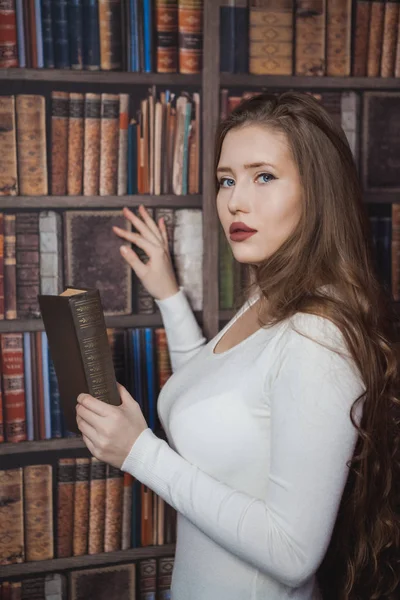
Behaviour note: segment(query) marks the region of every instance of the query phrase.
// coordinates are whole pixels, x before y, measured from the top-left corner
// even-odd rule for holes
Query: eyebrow
[[[254,162],[256,163],[245,164],[243,165],[245,170],[256,168],[263,167],[261,166],[276,168],[272,164],[264,162]],[[217,173],[222,172],[229,172],[233,173],[232,169],[226,166],[222,166],[217,168]]]

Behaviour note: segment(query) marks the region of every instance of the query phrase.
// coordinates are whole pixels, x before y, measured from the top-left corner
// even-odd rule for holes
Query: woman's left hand
[[[111,405],[99,400],[88,394],[80,394],[77,399],[78,403],[76,408],[77,418],[77,425],[83,436],[84,441],[91,454],[96,458],[115,467],[120,468],[138,437],[148,426],[139,405],[122,385],[117,383],[122,403],[118,406]]]

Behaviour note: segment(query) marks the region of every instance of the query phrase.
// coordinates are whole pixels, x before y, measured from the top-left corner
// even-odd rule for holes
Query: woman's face
[[[286,136],[282,133],[257,125],[249,125],[241,128],[230,130],[224,138],[217,170],[217,178],[219,182],[219,189],[217,197],[217,209],[219,218],[236,260],[242,263],[257,264],[271,256],[288,237],[298,223],[301,212],[301,188],[299,172],[293,160]],[[257,232],[241,242],[230,238],[230,225],[240,221]]]

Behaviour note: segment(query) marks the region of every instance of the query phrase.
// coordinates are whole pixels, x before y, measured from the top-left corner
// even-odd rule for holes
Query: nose
[[[233,186],[228,194],[227,207],[231,214],[237,213],[238,211],[247,212],[249,207],[249,197],[248,190],[244,189],[247,187],[242,183],[236,182],[235,186]]]

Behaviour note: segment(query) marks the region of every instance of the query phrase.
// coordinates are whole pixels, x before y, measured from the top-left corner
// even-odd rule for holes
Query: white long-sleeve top
[[[241,308],[231,321],[208,343],[196,321],[182,287],[177,294],[158,302],[166,332],[173,373],[162,389],[158,399],[158,414],[169,443],[161,440],[149,428],[141,433],[121,467],[153,490],[178,511],[176,551],[171,590],[173,600],[312,600],[320,598],[314,575],[328,547],[348,472],[346,463],[352,456],[358,435],[348,416],[352,403],[365,389],[358,370],[351,358],[339,329],[326,318],[300,313],[275,326],[260,329],[229,350],[215,354],[214,347],[227,330],[259,296],[258,291]],[[306,334],[340,351],[340,355],[301,334]]]

